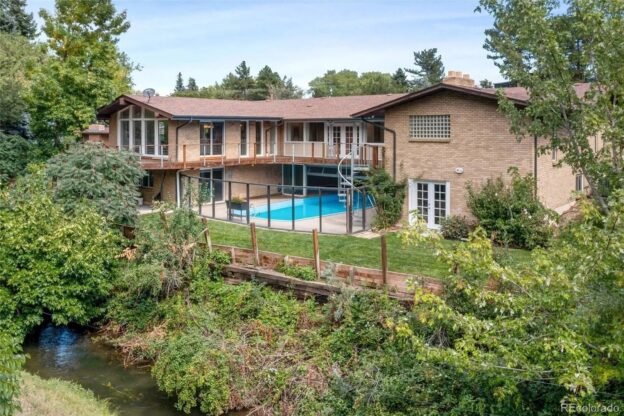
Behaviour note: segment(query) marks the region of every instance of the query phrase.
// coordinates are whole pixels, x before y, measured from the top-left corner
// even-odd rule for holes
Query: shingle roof
[[[149,100],[145,97],[137,95],[122,96],[109,105],[103,107],[98,110],[98,117],[104,119],[109,118],[111,114],[129,104],[138,104],[143,105],[167,117],[174,118],[202,117],[221,118],[251,118],[300,120],[325,119],[350,119],[353,113],[399,98],[406,94],[384,94],[380,95],[352,96],[278,100],[251,101],[162,96],[153,96]]]
[[[421,98],[444,90],[457,92],[482,97],[487,99],[498,100],[497,90],[493,88],[483,88],[462,86],[446,83],[440,83],[430,87],[404,95],[395,99],[387,101],[358,112],[352,114],[352,117],[361,117],[381,114],[385,109]],[[528,105],[530,97],[528,91],[522,87],[502,88],[507,97],[512,101],[519,105],[524,106]],[[575,84],[576,96],[583,97],[589,89],[590,83],[579,83]]]

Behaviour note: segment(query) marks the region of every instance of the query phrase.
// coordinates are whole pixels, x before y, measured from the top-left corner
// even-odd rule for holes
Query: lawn
[[[328,235],[320,235],[319,240],[321,259],[334,262],[364,267],[381,268],[380,251],[380,238],[366,239],[352,236]],[[403,247],[399,238],[394,232],[387,236],[389,270],[393,271],[440,278],[447,277],[447,271],[445,265],[437,260],[431,248],[425,245],[414,247]],[[258,229],[257,234],[259,249],[289,255],[309,258],[313,256],[311,234],[276,230]],[[214,244],[229,245],[247,248],[251,247],[249,226],[217,221],[209,220],[209,227]],[[496,248],[499,260],[512,266],[526,264],[530,258],[530,252],[525,250]],[[444,246],[450,247],[455,244],[464,244],[460,242],[443,241]]]

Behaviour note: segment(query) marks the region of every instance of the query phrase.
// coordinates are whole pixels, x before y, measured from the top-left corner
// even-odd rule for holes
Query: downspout
[[[179,145],[178,141],[179,133],[179,129],[187,125],[193,121],[193,117],[192,117],[184,123],[176,127],[176,131],[175,135],[176,141],[176,161],[178,161],[178,153]]]
[[[538,176],[537,178],[538,172],[538,139],[537,135],[534,135],[534,142],[533,147],[534,155],[534,159],[533,163],[534,163],[533,169],[534,181],[534,198],[536,198],[537,200],[538,192],[537,188],[538,186]]]
[[[364,122],[372,125],[375,127],[381,127],[386,131],[390,132],[392,135],[392,153],[393,161],[392,172],[392,176],[393,180],[396,180],[396,131],[386,127],[384,122],[384,126],[380,126],[362,117],[362,118],[359,119]]]

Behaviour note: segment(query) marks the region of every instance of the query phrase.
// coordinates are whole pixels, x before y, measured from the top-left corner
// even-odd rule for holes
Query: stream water
[[[137,368],[124,368],[118,355],[112,348],[92,342],[86,333],[66,327],[56,327],[51,325],[45,327],[37,334],[31,337],[23,347],[30,357],[26,362],[25,369],[44,378],[56,378],[72,381],[91,390],[101,399],[108,400],[120,416],[177,416],[185,414],[176,410],[172,400],[164,393],[158,390],[155,381],[150,377],[149,369]]]

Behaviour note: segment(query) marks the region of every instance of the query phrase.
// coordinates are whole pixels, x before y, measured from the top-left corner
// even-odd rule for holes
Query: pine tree
[[[186,90],[191,92],[195,92],[199,90],[198,86],[194,78],[190,77],[189,77],[187,85]]]
[[[179,72],[177,76],[176,82],[174,90],[174,93],[179,93],[185,91],[185,89],[183,79],[181,72]]]
[[[394,74],[392,76],[393,81],[397,87],[397,89],[401,92],[407,92],[409,89],[409,82],[407,78],[407,76],[405,72],[402,68],[398,68]]]
[[[487,79],[484,79],[479,82],[481,88],[493,88],[493,86],[492,82]]]
[[[430,48],[418,52],[414,52],[414,61],[415,69],[407,68],[404,71],[416,77],[410,82],[411,88],[416,89],[423,88],[441,82],[444,76],[445,71],[441,56],[438,53],[437,48]]]
[[[36,34],[36,25],[34,21],[32,13],[28,14],[25,10],[26,0],[0,0],[0,32],[4,32],[12,34],[17,34],[30,39],[34,38]]]

